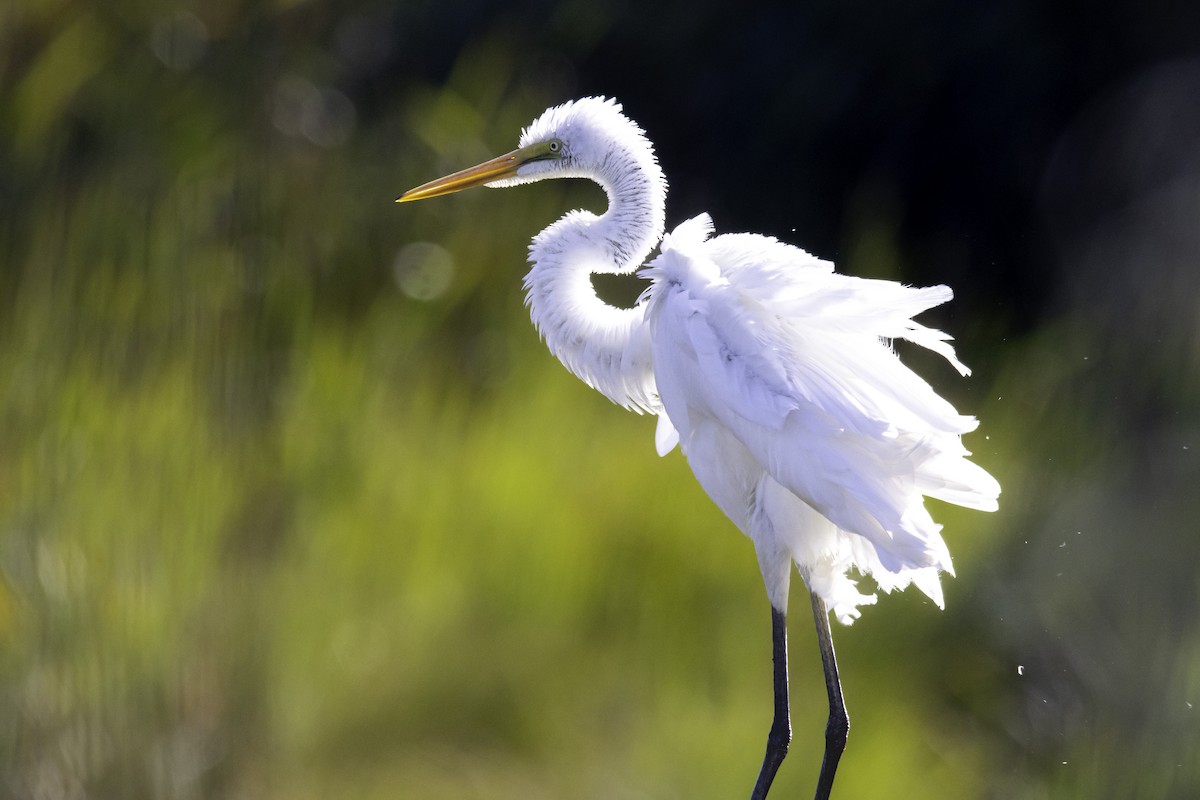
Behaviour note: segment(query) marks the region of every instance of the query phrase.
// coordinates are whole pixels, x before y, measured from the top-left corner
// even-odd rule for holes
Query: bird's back
[[[840,531],[859,571],[903,575],[907,570],[950,570],[949,556],[937,526],[924,508],[924,495],[983,510],[995,508],[999,487],[985,471],[968,461],[959,436],[975,428],[975,419],[960,414],[899,360],[883,337],[906,337],[944,354],[959,368],[945,336],[911,321],[914,314],[950,298],[946,288],[919,289],[836,274],[830,264],[768,237],[740,234],[710,237],[711,223],[701,216],[684,224],[664,239],[660,256],[650,266],[654,284],[649,308],[658,392],[697,478],[734,522],[759,543],[763,526],[788,528],[771,534],[786,543],[802,570],[815,556],[790,528],[816,525],[806,512],[779,499],[772,483],[818,513]],[[772,495],[770,518],[764,517],[765,495]]]

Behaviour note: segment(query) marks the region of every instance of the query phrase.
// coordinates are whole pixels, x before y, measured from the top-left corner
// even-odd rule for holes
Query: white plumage
[[[914,583],[942,607],[937,570],[952,571],[948,550],[922,500],[925,495],[984,510],[995,510],[999,487],[987,473],[967,460],[959,436],[977,427],[975,419],[960,415],[899,360],[884,338],[905,338],[939,351],[964,372],[940,333],[914,323],[910,316],[950,298],[946,288],[920,289],[838,275],[828,263],[765,236],[739,235],[711,237],[711,222],[704,216],[685,222],[663,240],[661,254],[651,263],[648,311],[657,385],[665,412],[658,435],[660,454],[679,440],[700,483],[728,516],[755,542],[773,605],[784,607],[788,572],[775,563],[785,552],[796,562],[806,583],[845,624],[858,616],[857,606],[875,600],[858,592],[847,573],[852,566],[888,591]]]
[[[556,177],[585,177],[602,185],[610,202],[604,214],[572,211],[533,238],[525,284],[532,320],[555,356],[577,376],[625,408],[659,415],[655,446],[663,456],[679,444],[700,484],[726,515],[753,541],[774,614],[776,717],[753,798],[764,798],[789,740],[784,616],[793,562],[811,593],[830,695],[831,732],[816,796],[828,796],[847,727],[825,609],[848,625],[875,596],[860,593],[851,574],[869,575],[884,592],[914,584],[941,607],[940,571],[953,572],[948,550],[924,503],[925,496],[988,512],[997,508],[998,483],[969,460],[959,437],[977,427],[975,418],[959,414],[894,354],[889,340],[905,339],[942,355],[964,376],[970,373],[956,357],[946,334],[913,322],[914,315],[951,299],[949,287],[918,288],[836,274],[831,264],[769,237],[750,234],[714,235],[707,214],[683,223],[664,237],[666,184],[647,138],[611,99],[587,98],[548,110],[523,132],[517,151],[409,191],[400,200],[418,200],[477,185],[508,186]],[[594,273],[631,273],[641,269],[657,244],[660,253],[640,273],[652,281],[634,308],[613,308],[597,298],[589,276]]]

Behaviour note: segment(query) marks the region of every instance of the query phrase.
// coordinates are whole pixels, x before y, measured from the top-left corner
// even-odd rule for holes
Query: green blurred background
[[[749,794],[770,719],[769,613],[752,549],[700,492],[680,455],[654,456],[652,421],[623,412],[570,377],[541,347],[521,303],[527,237],[573,205],[599,206],[599,191],[562,182],[395,207],[403,189],[513,147],[519,129],[547,106],[581,94],[616,95],[656,142],[671,185],[669,225],[709,209],[721,230],[763,231],[800,244],[855,274],[953,285],[957,299],[924,319],[955,334],[971,379],[911,351],[908,360],[982,427],[966,443],[1005,486],[998,515],[935,505],[957,565],[942,613],[914,592],[888,597],[836,637],[854,729],[838,780],[839,797],[1187,798],[1200,796],[1200,23],[1196,4],[1035,2],[743,4],[736,13],[689,3],[226,0],[199,2],[16,0],[0,9],[0,796],[21,798],[727,798]],[[797,591],[791,625],[794,743],[772,796],[808,797],[819,765],[826,710],[805,598]]]

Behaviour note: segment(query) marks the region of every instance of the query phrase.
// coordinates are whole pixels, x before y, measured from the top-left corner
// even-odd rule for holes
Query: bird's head
[[[620,105],[613,100],[602,98],[582,98],[547,110],[522,131],[518,148],[509,153],[414,188],[398,198],[397,203],[434,197],[478,186],[507,187],[555,177],[597,177],[603,174],[614,147],[621,146],[628,151],[636,152],[653,163],[654,158],[651,146],[640,128],[623,115]]]

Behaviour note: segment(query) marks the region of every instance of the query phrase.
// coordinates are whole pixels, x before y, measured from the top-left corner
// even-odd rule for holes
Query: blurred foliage
[[[839,796],[1006,798],[1194,797],[1200,792],[1200,537],[1195,536],[1200,476],[1200,111],[1200,49],[1180,7],[1089,7],[1084,31],[1068,4],[995,4],[969,13],[927,4],[865,15],[852,4],[750,5],[732,28],[668,3],[628,16],[623,5],[309,1],[175,3],[24,0],[0,9],[0,720],[0,796],[19,798],[151,797],[692,798],[744,796],[756,773],[770,714],[769,616],[752,550],[701,494],[680,456],[654,457],[650,420],[623,413],[569,377],[537,343],[521,304],[520,271],[527,237],[570,206],[601,201],[594,188],[553,185],[398,208],[390,202],[403,189],[506,149],[540,109],[578,93],[617,93],[658,144],[673,185],[672,222],[709,207],[723,229],[760,228],[839,258],[847,271],[954,285],[962,297],[935,322],[955,333],[976,375],[964,383],[914,352],[912,362],[983,426],[967,443],[1006,488],[997,516],[937,507],[958,566],[942,615],[913,593],[889,598],[836,636],[854,729],[839,779]],[[795,740],[775,793],[804,797],[819,766],[825,702],[806,612],[791,625]]]

